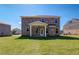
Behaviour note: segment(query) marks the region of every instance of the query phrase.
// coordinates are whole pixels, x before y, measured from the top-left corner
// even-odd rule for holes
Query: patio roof
[[[36,21],[31,23],[28,25],[35,26],[47,26],[48,24],[40,21]]]

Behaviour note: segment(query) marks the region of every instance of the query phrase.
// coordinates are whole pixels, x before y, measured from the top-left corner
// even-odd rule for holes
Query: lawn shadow
[[[79,36],[77,39],[77,37],[65,36],[54,36],[42,37],[33,37],[25,36],[21,36],[18,38],[16,39],[26,39],[39,40],[54,40],[58,39],[65,40],[79,40]]]
[[[13,35],[11,35],[0,35],[0,37],[9,37]]]

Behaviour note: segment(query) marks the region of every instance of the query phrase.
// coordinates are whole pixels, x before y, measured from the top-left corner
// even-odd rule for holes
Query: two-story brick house
[[[42,15],[44,16],[40,15],[42,16],[21,16],[21,24],[22,32],[22,36],[35,36],[36,37],[41,36],[45,37],[48,36],[59,35],[60,33],[60,17],[58,16],[52,16]]]

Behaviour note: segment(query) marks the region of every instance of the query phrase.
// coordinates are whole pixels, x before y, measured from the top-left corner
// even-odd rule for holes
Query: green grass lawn
[[[79,54],[79,39],[78,41],[79,37],[77,36],[65,36],[56,38],[50,37],[52,38],[27,38],[29,37],[25,38],[21,38],[20,36],[13,36],[9,37],[0,37],[0,54],[3,55],[3,54],[8,55],[8,54],[11,55],[9,54],[14,55],[16,54],[21,55],[60,55],[64,54],[67,55],[68,54],[69,55],[74,54],[76,54],[74,55]]]

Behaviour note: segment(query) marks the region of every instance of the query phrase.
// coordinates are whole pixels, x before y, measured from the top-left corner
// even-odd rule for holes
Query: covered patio
[[[41,36],[46,37],[47,36],[46,32],[46,28],[48,24],[40,21],[36,21],[34,22],[33,22],[29,24],[30,28],[30,37],[35,36]]]

